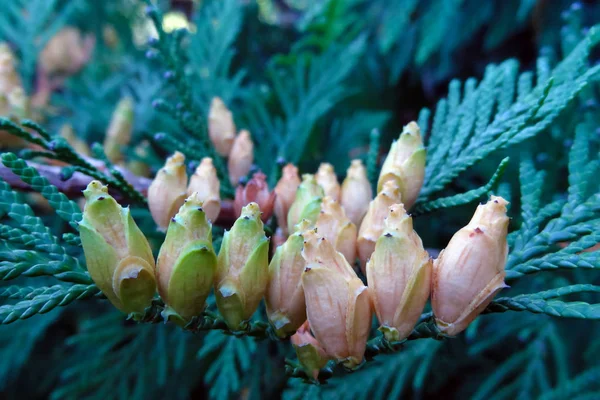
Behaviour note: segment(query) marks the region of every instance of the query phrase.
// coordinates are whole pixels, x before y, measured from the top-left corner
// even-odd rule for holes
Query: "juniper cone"
[[[215,293],[218,308],[230,329],[235,330],[243,329],[246,322],[256,310],[267,289],[268,277],[268,259],[269,241],[265,235],[262,222],[260,218],[260,209],[256,203],[250,203],[242,209],[241,215],[236,221],[230,231],[225,233],[218,256],[215,283]]]
[[[216,221],[221,209],[220,188],[220,184],[215,167],[214,167],[212,158],[204,157],[191,177],[187,190],[187,194],[191,196],[194,192],[198,198],[202,203],[202,207],[209,221]]]
[[[282,175],[275,187],[274,191],[276,194],[274,206],[274,212],[277,219],[277,223],[282,232],[283,235],[287,235],[288,231],[287,220],[289,211],[296,197],[297,190],[301,182],[298,173],[298,168],[292,164],[286,164],[282,170]]]
[[[315,225],[320,236],[328,240],[338,252],[342,253],[348,262],[353,265],[356,258],[356,246],[357,228],[346,215],[341,205],[330,197],[327,196],[323,198],[320,212]]]
[[[337,179],[334,169],[332,165],[328,163],[321,163],[315,176],[317,183],[322,187],[324,191],[324,195],[329,197],[336,201],[340,201],[341,187]]]
[[[156,290],[156,282],[154,272],[154,260],[151,249],[147,240],[132,218],[129,209],[121,207],[108,192],[108,188],[97,181],[92,181],[84,192],[86,201],[82,220],[79,225],[81,241],[89,273],[98,287],[115,307],[126,313],[141,314],[150,304]]]
[[[360,225],[357,241],[357,250],[362,271],[366,274],[366,264],[374,250],[376,242],[383,232],[385,225],[385,220],[389,213],[389,207],[402,201],[399,189],[394,181],[386,181],[382,189],[370,203],[368,210]]]
[[[378,192],[382,190],[385,182],[391,180],[395,182],[400,190],[403,202],[406,209],[410,209],[416,201],[418,197],[424,181],[425,173],[426,149],[424,148],[419,127],[416,122],[412,122],[405,126],[398,140],[393,143],[383,165],[379,176],[378,185]]]
[[[319,214],[324,193],[323,189],[317,183],[314,175],[308,174],[304,174],[302,177],[302,181],[297,190],[295,199],[290,208],[287,218],[287,225],[290,230],[290,233],[293,233],[296,226],[301,221],[305,219],[313,224],[316,222]]]
[[[211,103],[208,118],[208,129],[209,137],[216,150],[221,156],[228,157],[231,151],[236,135],[236,128],[231,111],[227,107],[220,97],[214,97]]]
[[[242,130],[235,139],[232,147],[228,161],[228,167],[230,182],[234,187],[239,183],[240,179],[246,177],[250,171],[250,170],[254,161],[253,151],[254,153],[254,146],[249,131],[245,130]]]
[[[188,321],[195,316],[200,315],[204,308],[206,299],[213,285],[217,262],[217,258],[212,245],[212,226],[203,209],[201,199],[197,193],[193,193],[184,203],[175,217],[170,222],[165,239],[160,250],[156,266],[156,274],[158,281],[158,292],[168,307],[165,313],[167,319],[172,316],[176,319]]]
[[[181,152],[176,152],[168,158],[163,168],[160,169],[148,189],[148,204],[152,217],[160,230],[166,230],[171,219],[175,215],[186,198],[187,184],[187,175],[185,165],[185,157]]]
[[[428,253],[423,247],[421,239],[413,229],[412,219],[406,212],[401,204],[397,204],[390,207],[385,222],[385,228],[382,234],[376,242],[375,250],[367,264],[366,271],[370,292],[376,314],[380,324],[380,330],[389,341],[397,341],[408,337],[421,316],[430,293],[432,266],[432,261]]]
[[[371,325],[371,302],[367,288],[356,275],[342,254],[336,251],[328,240],[318,237],[314,230],[305,232],[305,247],[302,254],[306,262],[306,267],[302,275],[302,282],[305,294],[308,321],[315,337],[323,347],[326,353],[349,369],[357,368],[362,362]]]
[[[304,239],[303,233],[312,225],[304,219],[296,229],[296,233],[289,236],[285,243],[278,247],[269,265],[269,282],[265,300],[268,318],[279,336],[284,337],[295,332],[306,320],[306,307],[301,277],[305,267],[305,261],[302,254]]]
[[[508,202],[501,197],[491,196],[489,201],[483,205],[479,205],[469,224],[456,233],[434,263],[432,289],[432,306],[436,319],[436,323],[441,332],[451,336],[462,332],[481,313],[499,291],[508,286],[504,283],[505,267],[508,252],[507,235],[509,220],[506,214]]]
[[[367,177],[367,171],[361,160],[353,160],[347,171],[346,177],[342,184],[341,193],[341,203],[347,215],[356,226],[360,226],[362,220],[368,210],[369,204],[372,199],[372,192],[371,185]]]

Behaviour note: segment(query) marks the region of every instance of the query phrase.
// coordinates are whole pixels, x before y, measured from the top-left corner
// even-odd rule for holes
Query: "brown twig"
[[[70,179],[63,180],[61,176],[62,166],[48,165],[29,161],[28,164],[35,169],[53,185],[70,198],[77,198],[82,196],[82,192],[94,178],[79,172],[75,172]],[[135,175],[130,171],[125,168],[115,167],[134,188],[145,196],[147,195],[148,188],[152,180],[148,178]],[[232,200],[227,199],[222,201],[221,206],[221,211],[217,220],[215,223],[221,226],[231,226],[236,218]],[[25,191],[32,191],[32,189],[28,184],[24,182],[8,168],[0,164],[0,177],[9,184],[13,188]],[[107,172],[103,162],[88,157],[86,160],[104,172]],[[123,197],[117,192],[112,192],[113,196],[119,200]]]

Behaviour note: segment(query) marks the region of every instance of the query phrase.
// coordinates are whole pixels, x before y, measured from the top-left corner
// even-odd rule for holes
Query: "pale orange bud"
[[[282,230],[282,235],[287,235],[288,231],[287,220],[288,213],[296,197],[297,189],[301,182],[298,173],[298,168],[292,164],[287,164],[282,171],[282,175],[274,189],[276,196],[274,207],[274,212],[277,218],[278,225]]]
[[[253,173],[253,176],[245,186],[239,185],[237,186],[234,202],[234,207],[237,217],[241,214],[243,207],[252,202],[257,203],[261,211],[261,218],[263,222],[266,222],[272,214],[276,195],[274,191],[270,193],[266,179],[266,175],[261,172]]]
[[[305,219],[298,228],[296,233],[290,236],[284,244],[278,247],[269,265],[269,282],[265,299],[268,317],[276,332],[279,336],[284,337],[296,331],[306,319],[306,310],[304,294],[301,278],[305,265],[305,261],[302,254],[304,240],[303,233],[311,224]]]
[[[307,229],[303,232],[304,242],[304,247],[302,253],[303,257],[308,264],[312,264],[314,263],[327,265],[329,267],[334,269],[342,274],[347,278],[350,279],[356,276],[356,274],[341,252],[336,251],[331,242],[319,234],[317,228],[313,229]],[[309,225],[305,225],[307,228]]]
[[[416,122],[412,122],[405,126],[398,140],[393,143],[382,167],[378,182],[378,191],[381,191],[385,182],[391,180],[395,181],[400,189],[403,203],[407,209],[410,209],[417,199],[424,181],[425,171],[426,151],[424,147],[419,128]]]
[[[185,158],[183,154],[179,152],[175,152],[172,156],[168,158],[163,168],[160,169],[148,189],[148,204],[152,216],[159,229],[163,231],[168,227],[170,220],[177,212],[183,203],[186,197],[187,179],[187,175],[185,167]]]
[[[50,75],[71,75],[79,71],[88,61],[92,53],[95,43],[95,37],[92,35],[83,36],[77,28],[71,27],[65,27],[50,39],[43,50],[40,55],[40,65],[45,72]]]
[[[323,346],[326,353],[340,362],[347,368],[355,368],[362,363],[371,324],[371,308],[368,290],[357,277],[347,281],[342,274],[323,265],[309,265],[303,273],[303,284],[306,298],[308,319],[316,338]]]
[[[368,209],[372,196],[372,192],[371,185],[367,177],[367,172],[361,160],[353,160],[347,171],[346,177],[342,184],[341,193],[341,205],[345,208],[346,214],[355,225],[359,226]]]
[[[455,335],[464,330],[487,306],[501,289],[507,287],[504,282],[506,261],[508,252],[507,235],[509,220],[506,214],[508,202],[501,197],[492,196],[485,205],[479,205],[469,224],[456,233],[434,263],[432,290],[432,306],[438,328],[447,335]]]
[[[310,332],[310,326],[307,320],[290,339],[290,340],[296,351],[297,356],[300,363],[307,373],[316,380],[318,376],[320,369],[326,366],[329,358],[322,346]]]
[[[375,248],[375,243],[381,235],[384,229],[384,223],[385,219],[388,215],[390,206],[401,202],[401,197],[399,189],[394,181],[389,181],[384,184],[382,189],[370,203],[368,210],[360,225],[357,241],[357,249],[361,264],[361,268],[364,274],[365,272],[366,263],[373,252]]]
[[[321,210],[315,225],[319,235],[328,240],[334,247],[338,251],[343,254],[346,259],[351,265],[354,264],[356,256],[356,244],[357,228],[347,216],[339,203],[326,195],[321,204]]]
[[[236,138],[235,138],[228,161],[228,168],[230,181],[233,186],[236,186],[243,177],[247,176],[251,168],[254,159],[253,150],[254,146],[249,131],[243,129]]]
[[[134,103],[132,98],[128,96],[121,99],[117,105],[112,115],[111,119],[104,142],[104,151],[108,158],[113,162],[117,162],[122,161],[124,157],[123,152],[123,147],[127,146],[131,140],[133,128],[134,108]]]
[[[221,209],[220,190],[220,184],[215,167],[211,158],[205,156],[201,161],[191,178],[187,190],[188,196],[196,192],[198,197],[202,202],[202,207],[208,220],[212,222],[216,221]]]
[[[302,253],[307,265],[302,275],[302,280],[305,296],[308,320],[317,340],[321,343],[327,354],[341,362],[348,368],[354,368],[361,364],[363,359],[371,324],[371,306],[369,294],[367,288],[356,275],[342,254],[336,251],[328,240],[316,237],[315,231],[305,231],[305,247]]]
[[[412,218],[408,216],[401,203],[390,207],[388,215],[385,221],[385,229],[377,241],[375,250],[367,264],[366,271],[371,295],[376,314],[380,324],[380,329],[388,340],[393,341],[401,340],[409,336],[418,321],[428,299],[430,292],[432,269],[432,262],[427,252],[423,247],[421,239],[413,229]]]
[[[329,196],[331,198],[336,201],[340,201],[341,188],[336,175],[334,169],[332,165],[328,163],[321,163],[317,172],[315,176],[317,183],[323,188],[325,196]]]
[[[231,112],[219,97],[214,97],[212,100],[209,112],[208,121],[208,129],[209,137],[216,150],[221,156],[225,157],[229,156],[231,150],[236,136],[236,129]]]

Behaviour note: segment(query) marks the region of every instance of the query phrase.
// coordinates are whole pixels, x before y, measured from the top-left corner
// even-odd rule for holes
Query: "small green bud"
[[[308,321],[306,321],[291,338],[290,340],[296,352],[298,360],[304,369],[313,379],[317,380],[320,370],[325,367],[330,358],[325,351],[320,343],[313,336],[310,331],[310,326]]]
[[[84,192],[86,203],[80,227],[80,235],[89,273],[98,287],[116,308],[127,313],[141,314],[150,304],[156,289],[156,282],[154,274],[154,260],[151,249],[147,240],[132,218],[129,209],[121,207],[108,192],[107,186],[102,185],[99,181],[92,181]]]
[[[299,186],[296,192],[296,197],[289,210],[287,220],[287,225],[289,230],[292,234],[301,220],[305,219],[314,224],[316,221],[320,212],[322,200],[324,196],[324,190],[317,182],[314,175],[308,174],[304,174],[302,177],[302,182]]]
[[[378,182],[378,193],[382,190],[385,182],[393,180],[400,189],[402,201],[406,209],[410,209],[417,199],[424,181],[425,174],[426,152],[418,125],[414,121],[405,126],[398,140],[393,143],[382,167]]]
[[[269,265],[269,282],[265,299],[267,314],[270,322],[275,329],[276,334],[281,337],[285,337],[295,332],[306,320],[306,308],[304,292],[301,278],[306,264],[302,256],[302,251],[304,247],[304,241],[303,232],[309,229],[310,223],[304,219],[294,234],[289,236],[284,244],[278,247]]]
[[[168,306],[168,314],[177,316],[186,321],[201,313],[213,283],[217,262],[217,258],[212,245],[212,226],[208,220],[202,206],[202,202],[195,191],[184,203],[176,216],[172,218],[168,228],[165,240],[160,250],[157,262],[156,271],[159,294]]]
[[[215,291],[218,308],[231,330],[244,329],[244,322],[248,320],[256,310],[266,290],[268,281],[268,253],[269,241],[266,237],[260,215],[260,209],[256,203],[250,203],[242,209],[241,215],[234,224],[231,230],[225,233],[217,261],[217,270],[215,282]]]

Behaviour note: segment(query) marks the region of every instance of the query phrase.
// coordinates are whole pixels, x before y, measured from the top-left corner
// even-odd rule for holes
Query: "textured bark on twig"
[[[92,177],[76,171],[70,179],[63,180],[61,176],[62,166],[49,165],[28,161],[29,165],[34,168],[53,185],[70,198],[77,198],[82,196],[82,192],[93,179]],[[120,167],[115,167],[134,188],[145,196],[147,196],[148,188],[152,180],[148,178],[137,176],[127,169]],[[222,226],[228,226],[232,225],[236,218],[232,200],[223,200],[221,204],[221,211],[217,220],[215,223]],[[24,182],[8,168],[0,164],[0,177],[9,184],[12,188],[28,191],[32,190],[30,186]],[[103,170],[104,163],[94,159],[86,159],[92,164]],[[115,191],[110,192],[117,200],[122,200],[121,194]]]

